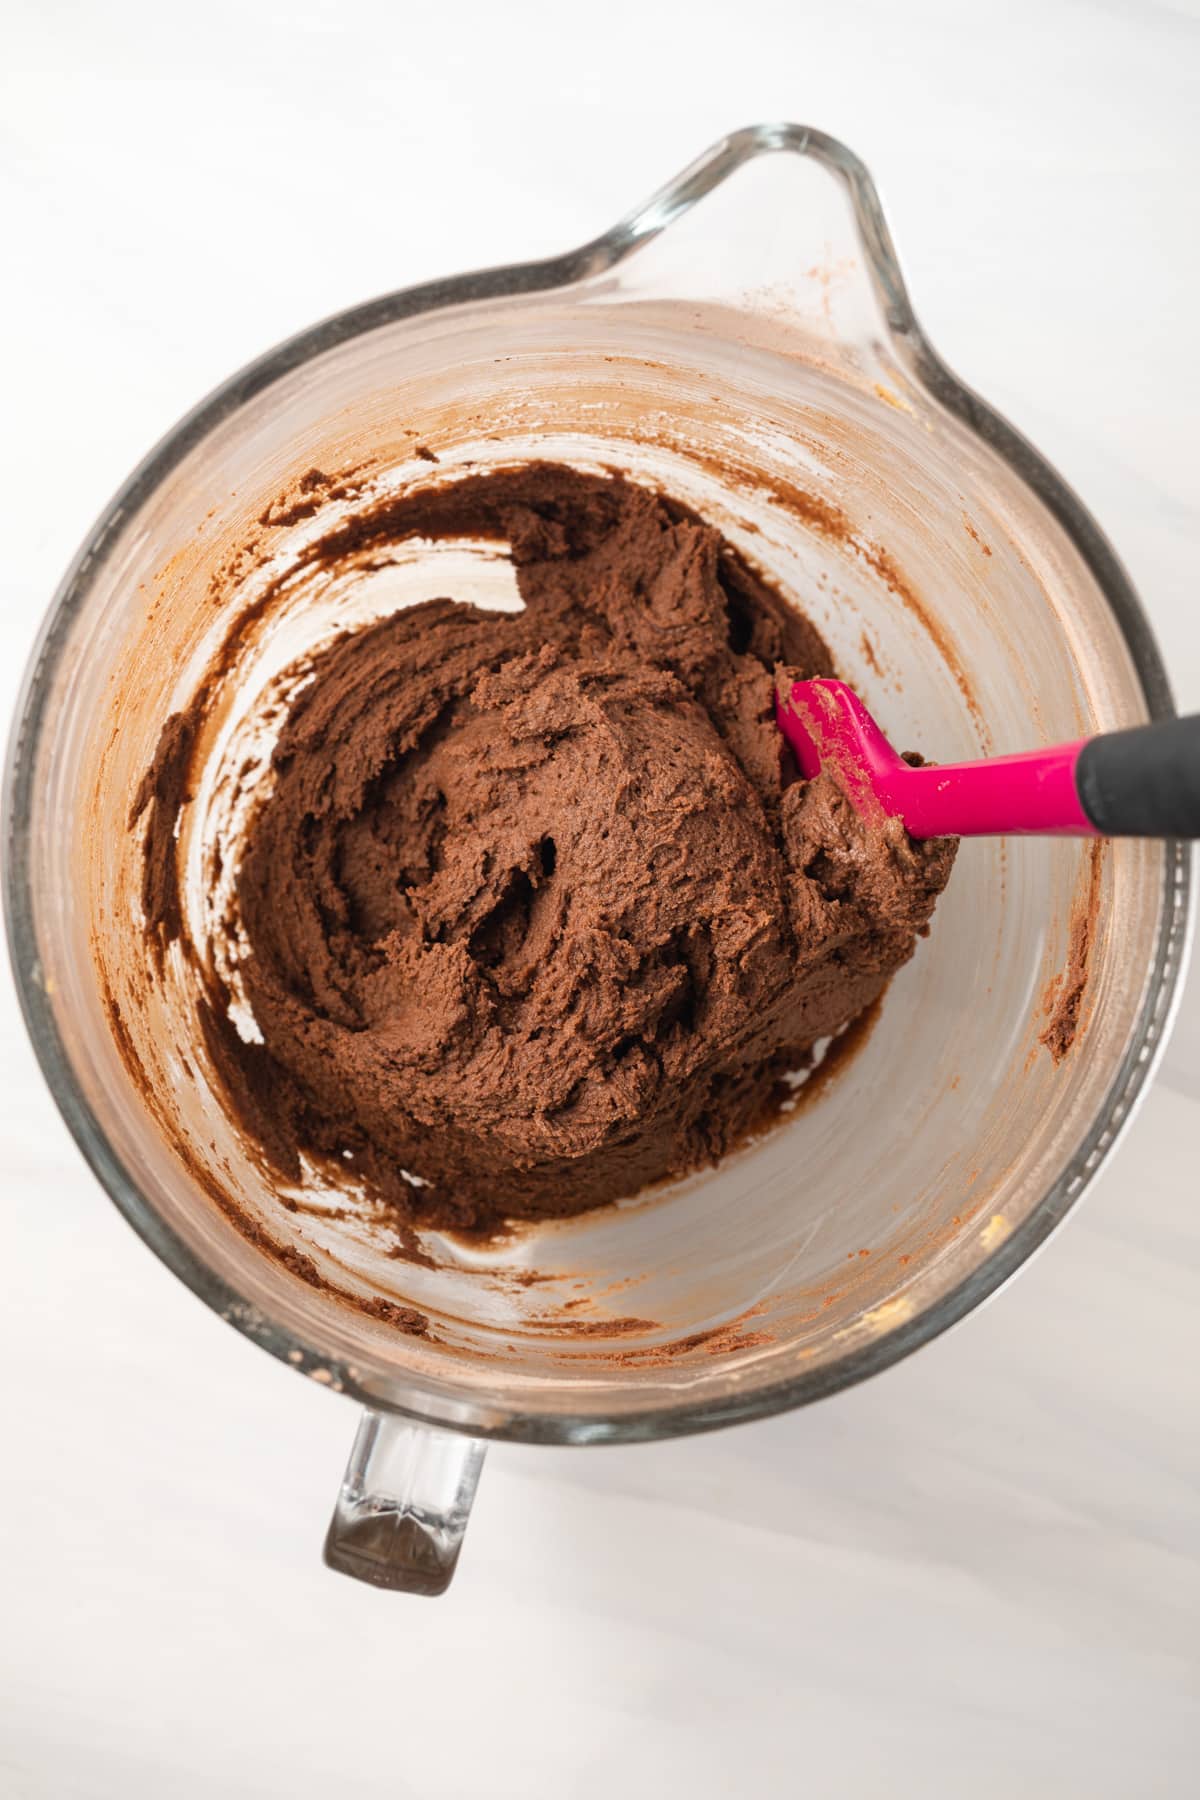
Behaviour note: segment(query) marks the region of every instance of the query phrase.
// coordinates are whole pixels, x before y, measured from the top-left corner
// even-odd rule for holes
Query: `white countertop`
[[[1200,978],[1196,973],[1157,1085],[1093,1196],[1014,1288],[900,1368],[809,1411],[687,1442],[602,1452],[492,1449],[454,1589],[436,1604],[379,1594],[324,1571],[319,1547],[354,1425],[353,1408],[255,1352],[174,1282],[107,1204],[59,1123],[25,1039],[5,969],[0,997],[0,1115],[7,1180],[0,1402],[0,1793],[15,1800],[266,1800],[334,1794],[388,1797],[742,1795],[1121,1797],[1192,1795],[1200,1727]],[[27,3],[10,21],[0,104],[0,188],[6,256],[0,703],[7,717],[39,615],[90,520],[145,448],[220,377],[280,337],[354,300],[439,273],[563,249],[607,225],[724,130],[768,116],[821,124],[860,151],[882,184],[922,320],[949,363],[1027,431],[1089,502],[1129,565],[1159,632],[1182,706],[1200,709],[1200,491],[1196,457],[1200,23],[1193,7],[1054,0],[987,9],[921,0],[820,10],[755,1],[690,8],[611,0],[591,18],[562,3],[402,7],[300,0],[179,7]]]

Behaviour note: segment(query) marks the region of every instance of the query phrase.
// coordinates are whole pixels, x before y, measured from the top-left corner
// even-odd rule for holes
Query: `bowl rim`
[[[1164,840],[1158,930],[1137,1025],[1096,1117],[1062,1173],[1013,1232],[929,1309],[815,1370],[801,1371],[751,1392],[647,1406],[612,1419],[562,1412],[481,1410],[476,1418],[460,1398],[443,1407],[429,1391],[382,1395],[361,1384],[357,1371],[306,1344],[215,1273],[153,1209],[109,1143],[74,1073],[41,973],[31,879],[30,832],[38,749],[60,656],[104,562],[127,524],[177,465],[211,432],[267,389],[312,359],[377,328],[452,306],[573,286],[612,269],[666,229],[743,166],[762,155],[783,152],[813,159],[846,190],[892,350],[913,380],[1001,457],[1055,518],[1096,580],[1127,646],[1151,719],[1174,715],[1171,691],[1152,628],[1116,552],[1077,495],[1032,445],[945,366],[917,321],[876,186],[862,161],[841,142],[814,128],[781,122],[751,126],[725,136],[609,231],[558,257],[476,271],[397,290],[331,316],[281,343],[235,373],[175,425],[146,456],[100,514],[58,587],[27,666],[10,734],[0,822],[5,856],[4,901],[9,949],[21,1011],[45,1079],[71,1134],[110,1199],[151,1250],[206,1304],[275,1357],[381,1409],[474,1436],[547,1443],[574,1443],[667,1438],[770,1415],[826,1397],[887,1368],[945,1331],[1000,1288],[1049,1236],[1093,1180],[1132,1117],[1166,1041],[1186,966],[1193,896],[1188,845]]]

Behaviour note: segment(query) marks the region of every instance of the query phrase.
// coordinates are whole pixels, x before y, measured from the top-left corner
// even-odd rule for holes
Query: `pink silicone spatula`
[[[776,701],[777,720],[805,778],[814,778],[826,760],[834,765],[850,802],[864,813],[899,817],[913,838],[1007,834],[1200,837],[1200,715],[1131,728],[1045,749],[964,764],[912,767],[895,751],[854,691],[841,681],[823,678],[797,683]]]

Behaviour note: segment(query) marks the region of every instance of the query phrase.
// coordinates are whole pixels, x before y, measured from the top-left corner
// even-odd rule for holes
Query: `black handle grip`
[[[1076,762],[1075,781],[1080,802],[1091,823],[1105,836],[1200,838],[1200,714],[1119,731],[1095,737],[1085,744]]]

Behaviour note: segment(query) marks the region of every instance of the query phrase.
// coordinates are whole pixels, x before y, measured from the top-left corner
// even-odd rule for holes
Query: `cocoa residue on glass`
[[[1056,1065],[1061,1063],[1075,1045],[1082,1031],[1082,1009],[1089,973],[1091,951],[1094,943],[1101,896],[1103,843],[1097,839],[1089,846],[1087,883],[1072,911],[1069,927],[1067,957],[1063,969],[1051,978],[1043,992],[1042,1009],[1048,1020],[1038,1039],[1039,1044],[1047,1049]]]

